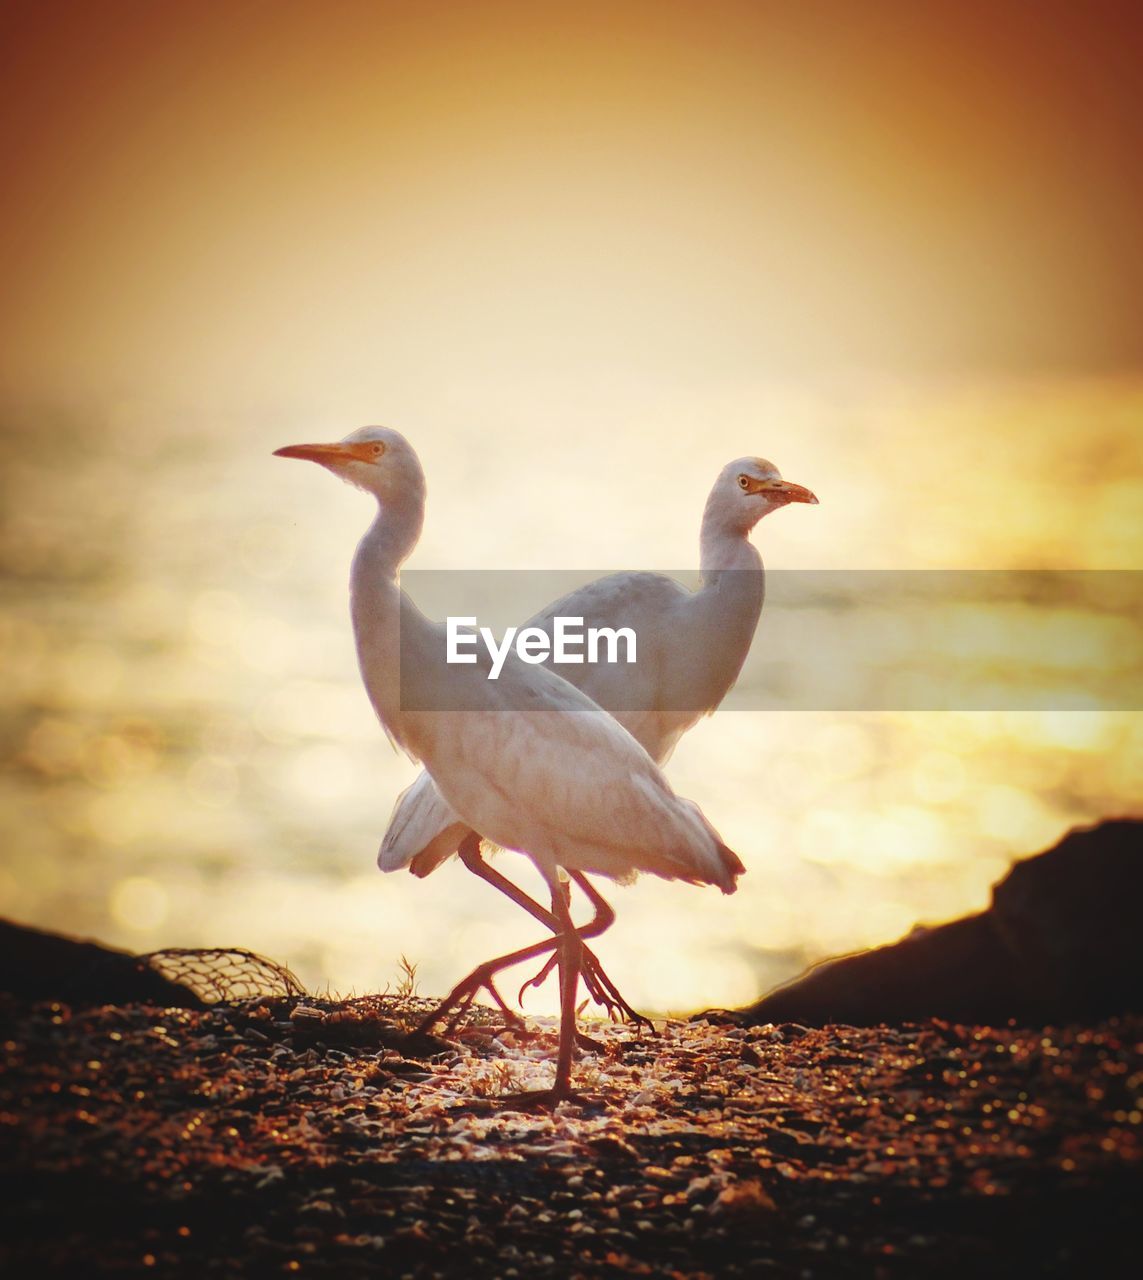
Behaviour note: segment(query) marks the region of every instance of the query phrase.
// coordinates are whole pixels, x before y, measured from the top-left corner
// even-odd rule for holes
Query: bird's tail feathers
[[[733,893],[737,887],[736,881],[739,876],[745,873],[746,868],[737,854],[722,842],[716,840],[717,853],[725,876],[717,882],[723,893],[728,894]]]
[[[378,867],[387,873],[408,867],[415,875],[425,876],[453,854],[467,829],[440,795],[428,773],[423,771],[397,799],[378,854]]]
[[[726,845],[699,806],[692,801],[683,799],[683,803],[698,821],[713,847],[703,860],[707,874],[702,877],[702,882],[716,884],[726,895],[735,892],[737,877],[745,873],[746,868],[737,854]]]

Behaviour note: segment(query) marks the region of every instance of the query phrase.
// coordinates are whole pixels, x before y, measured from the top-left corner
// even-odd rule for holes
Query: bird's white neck
[[[763,566],[759,553],[749,540],[748,531],[730,523],[714,504],[712,495],[704,513],[700,535],[700,571],[704,587],[717,587],[724,571],[745,570],[761,571]]]
[[[354,557],[352,577],[354,586],[359,573],[367,578],[380,577],[394,583],[398,578],[400,567],[416,546],[423,528],[425,497],[423,489],[404,493],[396,500],[378,496],[378,512],[359,544]]]
[[[400,739],[400,708],[401,704],[400,659],[403,612],[399,576],[400,567],[416,545],[423,523],[424,493],[406,495],[405,501],[389,503],[380,498],[378,513],[356,549],[350,575],[351,615],[359,663],[374,709],[391,734]]]
[[[736,663],[727,658],[726,670],[733,668],[735,677],[749,646],[764,602],[765,577],[761,555],[749,540],[749,530],[731,521],[711,496],[705,511],[700,532],[700,568],[702,588],[695,597],[696,616],[702,618],[711,629],[710,644],[726,647],[727,655],[737,655]]]
[[[747,529],[735,527],[712,501],[704,514],[700,540],[701,589],[690,597],[687,614],[692,652],[703,654],[703,662],[689,664],[683,679],[690,682],[691,705],[710,709],[718,705],[736,680],[747,655],[764,602],[765,578],[761,556],[749,540]]]

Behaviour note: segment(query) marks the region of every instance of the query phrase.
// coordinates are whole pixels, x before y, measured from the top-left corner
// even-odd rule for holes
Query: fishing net
[[[140,956],[140,961],[167,980],[181,985],[206,1004],[237,1002],[265,998],[282,999],[306,995],[305,989],[289,969],[276,962],[242,948],[168,948]]]

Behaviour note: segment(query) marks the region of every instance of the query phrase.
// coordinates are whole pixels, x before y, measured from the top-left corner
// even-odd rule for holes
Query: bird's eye
[[[738,477],[738,483],[740,488],[745,491],[749,489],[750,482],[748,477],[744,473]]]
[[[379,457],[385,452],[385,447],[383,443],[379,442],[372,443],[371,451],[374,457]]]

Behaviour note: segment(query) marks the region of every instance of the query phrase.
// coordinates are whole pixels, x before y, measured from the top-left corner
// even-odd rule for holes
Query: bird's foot
[[[650,1019],[634,1010],[623,997],[616,986],[603,969],[594,953],[585,946],[582,950],[581,977],[592,1001],[604,1009],[610,1019],[615,1022],[627,1021],[638,1027],[645,1027],[651,1034],[655,1034],[655,1028]],[[525,993],[531,987],[539,987],[548,978],[559,962],[558,954],[553,954],[539,971],[522,985],[517,996],[517,1002],[522,1006]]]
[[[511,1028],[522,1030],[525,1024],[522,1018],[508,1006],[496,988],[491,974],[480,967],[465,979],[418,1024],[411,1034],[411,1038],[416,1039],[428,1035],[433,1026],[447,1017],[443,1033],[445,1037],[451,1036],[462,1019],[467,1015],[480,991],[487,991]]]
[[[645,1028],[652,1035],[656,1034],[653,1021],[631,1007],[599,964],[595,957],[585,951],[583,970],[584,982],[596,1003],[602,1006],[614,1022],[629,1022],[639,1029]]]
[[[517,1003],[522,1007],[526,991],[531,987],[539,988],[557,966],[559,959],[558,954],[554,953],[545,962],[541,969],[532,977],[522,984],[517,995]]]

